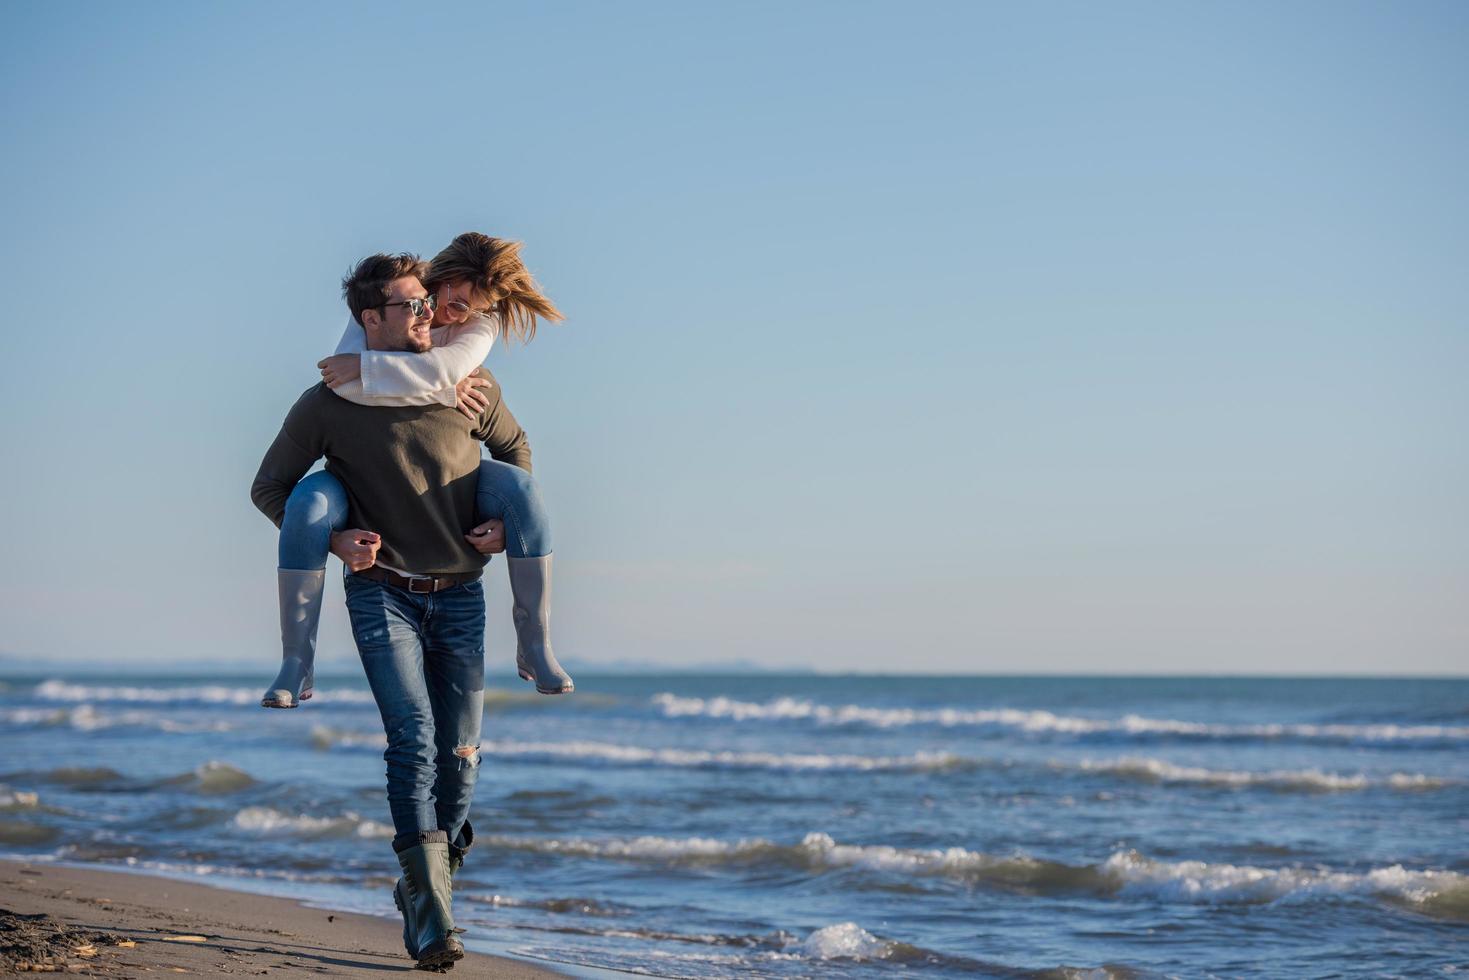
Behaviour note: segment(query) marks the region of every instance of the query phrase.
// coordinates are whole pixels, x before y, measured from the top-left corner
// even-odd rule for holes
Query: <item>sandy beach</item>
[[[7,972],[65,972],[123,978],[155,974],[237,975],[306,974],[322,976],[361,977],[415,971],[402,949],[399,925],[394,920],[307,908],[291,900],[223,890],[204,885],[119,872],[0,861],[0,970]],[[451,971],[454,977],[541,978],[567,975],[519,961],[471,952]]]

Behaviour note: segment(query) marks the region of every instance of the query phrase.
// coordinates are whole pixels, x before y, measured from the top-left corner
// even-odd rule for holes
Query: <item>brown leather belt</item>
[[[358,576],[389,585],[416,594],[428,594],[478,580],[483,576],[480,572],[435,576],[405,576],[374,566],[354,573]]]

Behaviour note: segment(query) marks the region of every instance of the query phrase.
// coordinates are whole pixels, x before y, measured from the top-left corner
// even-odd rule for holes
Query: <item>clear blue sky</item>
[[[557,525],[557,649],[566,658],[908,671],[1455,672],[1469,670],[1469,126],[1469,6],[1461,3],[981,3],[123,4],[11,4],[3,79],[3,259],[8,347],[0,395],[6,559],[0,566],[0,649],[16,655],[160,663],[259,657],[264,681],[274,658],[274,531],[247,501],[258,459],[344,322],[337,280],[364,253],[405,248],[430,254],[468,228],[514,238],[569,321],[490,361],[527,432]],[[494,568],[489,655],[502,675],[513,657],[501,570]],[[351,639],[333,597],[322,651],[349,656]]]

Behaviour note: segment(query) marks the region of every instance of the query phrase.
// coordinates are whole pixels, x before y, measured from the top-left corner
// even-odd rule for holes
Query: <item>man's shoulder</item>
[[[311,411],[334,407],[350,403],[336,394],[323,382],[319,382],[307,389],[300,395],[294,405],[292,410],[300,409]]]
[[[324,382],[319,382],[303,392],[292,405],[287,415],[287,424],[301,425],[330,416],[339,404],[349,404],[329,390]]]

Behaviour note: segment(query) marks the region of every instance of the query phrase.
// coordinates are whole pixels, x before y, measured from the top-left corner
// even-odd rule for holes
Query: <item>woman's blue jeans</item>
[[[550,523],[537,483],[527,471],[513,465],[493,460],[482,460],[479,468],[476,513],[477,523],[494,518],[505,522],[506,552],[511,557],[542,557],[552,553]],[[347,528],[348,500],[340,481],[323,470],[301,479],[288,498],[279,537],[278,568],[307,571],[325,568],[332,534]]]

